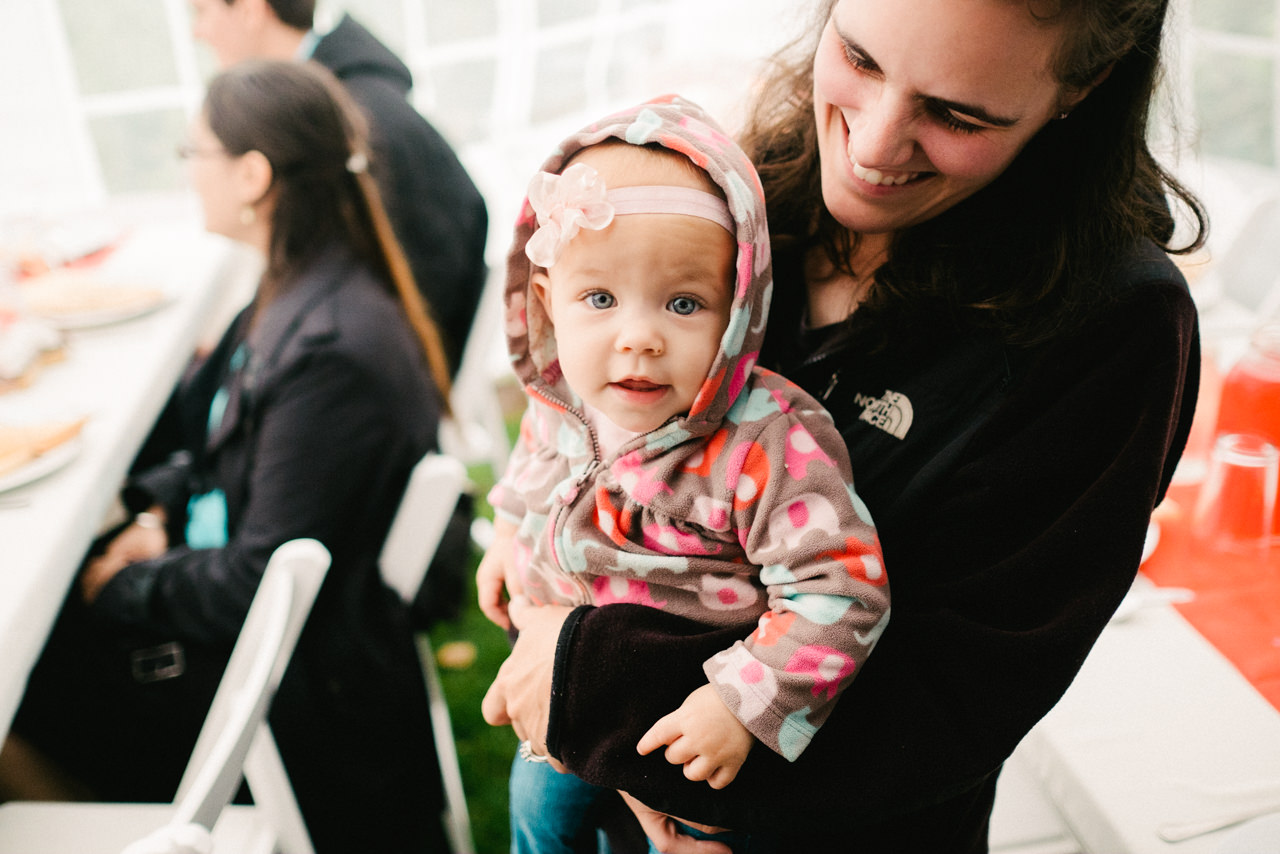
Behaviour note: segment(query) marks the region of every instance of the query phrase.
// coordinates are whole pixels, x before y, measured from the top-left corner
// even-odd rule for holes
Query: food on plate
[[[11,310],[0,308],[0,393],[28,386],[42,367],[65,358],[65,334],[43,320],[21,314]]]
[[[80,434],[86,418],[70,420],[60,420],[24,425],[10,425],[0,424],[0,475],[13,471],[73,439]]]
[[[98,254],[110,249],[120,242],[124,230],[119,224],[96,219],[84,221],[44,221],[33,219],[14,227],[12,222],[5,233],[0,235],[0,265],[8,266],[21,277],[35,277],[68,264],[93,262]]]
[[[154,287],[113,282],[92,271],[71,269],[61,269],[27,279],[20,287],[26,307],[32,313],[55,322],[61,319],[105,313],[124,315],[144,311],[160,304],[164,298],[164,292]]]

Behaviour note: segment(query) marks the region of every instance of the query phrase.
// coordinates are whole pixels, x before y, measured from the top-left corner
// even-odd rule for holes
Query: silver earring
[[[1070,110],[1063,110],[1055,117],[1059,120],[1065,120],[1070,114]]]
[[[242,225],[248,226],[253,224],[256,220],[256,212],[253,207],[249,205],[245,205],[240,211],[239,220]]]

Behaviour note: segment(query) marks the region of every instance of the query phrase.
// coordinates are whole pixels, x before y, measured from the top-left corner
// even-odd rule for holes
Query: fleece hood
[[[758,177],[746,155],[699,106],[677,95],[666,95],[596,121],[566,139],[543,164],[540,171],[560,174],[574,153],[611,138],[635,145],[657,144],[687,157],[724,191],[737,241],[736,276],[729,320],[708,375],[689,413],[663,425],[649,435],[663,434],[665,447],[715,431],[737,398],[755,367],[764,335],[772,285],[772,266],[763,193]],[[559,370],[554,329],[529,284],[535,266],[525,254],[525,246],[539,225],[527,196],[522,206],[508,258],[505,297],[508,346],[514,370],[528,395],[567,414],[581,417],[582,402],[566,385]]]

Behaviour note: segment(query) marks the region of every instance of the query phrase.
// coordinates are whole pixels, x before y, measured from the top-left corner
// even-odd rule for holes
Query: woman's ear
[[[258,150],[251,150],[237,158],[236,171],[237,188],[239,198],[245,205],[254,205],[263,200],[272,186],[274,176],[270,161]]]
[[[1114,62],[1106,66],[1086,87],[1072,87],[1065,90],[1060,103],[1060,112],[1069,113],[1095,89],[1108,78],[1114,66]]]

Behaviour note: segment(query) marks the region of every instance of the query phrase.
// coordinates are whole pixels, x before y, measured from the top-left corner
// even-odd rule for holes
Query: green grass
[[[455,670],[440,667],[439,672],[450,710],[477,854],[503,854],[509,850],[507,779],[517,740],[510,727],[494,728],[485,723],[480,712],[481,700],[510,648],[506,634],[482,615],[476,603],[474,584],[474,570],[482,555],[473,547],[469,594],[464,611],[457,620],[436,625],[430,632],[431,641],[437,653],[448,641],[470,641],[477,649],[476,661],[467,669]],[[491,518],[492,512],[483,498],[494,480],[487,467],[476,467],[470,471],[477,499],[477,514]]]

